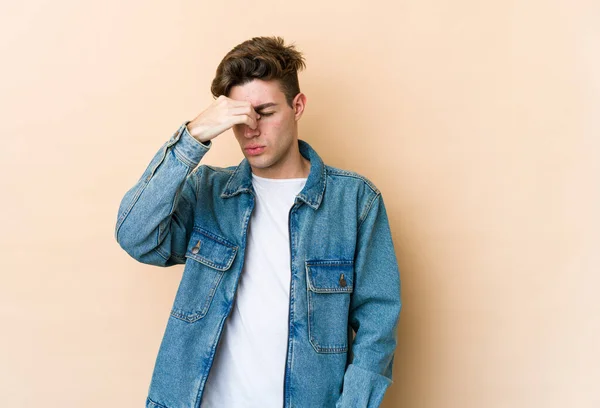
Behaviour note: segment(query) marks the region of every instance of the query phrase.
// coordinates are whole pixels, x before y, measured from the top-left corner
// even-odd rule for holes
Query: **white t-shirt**
[[[291,273],[288,216],[295,198],[305,185],[306,178],[284,179],[267,179],[252,174],[252,181],[256,196],[255,208],[250,219],[245,259],[231,313],[226,320],[204,391],[201,404],[201,408],[281,408],[283,404],[283,391],[288,337],[289,297]]]

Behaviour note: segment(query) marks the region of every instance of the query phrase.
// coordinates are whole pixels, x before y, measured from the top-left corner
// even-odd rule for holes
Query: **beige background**
[[[299,79],[309,102],[299,130],[329,164],[363,173],[382,190],[388,209],[402,275],[404,303],[392,385],[385,397],[383,408],[461,408],[600,407],[600,309],[596,295],[600,284],[600,77],[600,7],[597,1],[538,0],[505,2],[419,0],[358,2],[348,0],[287,2],[115,1],[92,2],[35,0],[0,4],[1,72],[1,190],[0,393],[3,407],[142,407],[155,358],[183,268],[164,269],[135,263],[118,245],[113,236],[118,204],[158,149],[184,121],[192,118],[212,100],[208,89],[218,62],[232,46],[255,35],[281,35],[305,52],[308,66]],[[219,137],[204,162],[219,165],[236,164],[243,157],[231,132]]]

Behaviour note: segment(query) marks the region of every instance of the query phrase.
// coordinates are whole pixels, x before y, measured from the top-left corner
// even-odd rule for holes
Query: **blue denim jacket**
[[[374,408],[379,406],[387,388],[392,382],[392,368],[397,340],[396,332],[401,306],[399,272],[384,204],[380,192],[369,180],[355,173],[327,166],[306,142],[299,140],[300,153],[310,161],[310,171],[306,183],[289,212],[291,267],[288,344],[282,400],[284,408]],[[245,159],[237,166],[222,168],[198,164],[213,143],[204,144],[193,138],[186,129],[186,121],[157,152],[136,184],[125,194],[119,207],[115,233],[116,240],[129,255],[143,263],[165,267],[181,263],[185,266],[157,356],[145,406],[155,408],[200,408],[201,398],[222,330],[233,303],[244,260],[248,225],[255,204],[249,163]]]

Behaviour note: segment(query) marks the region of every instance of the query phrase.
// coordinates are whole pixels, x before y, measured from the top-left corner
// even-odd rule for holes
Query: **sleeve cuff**
[[[394,382],[389,378],[377,373],[372,372],[354,364],[349,364],[346,370],[343,383],[343,392],[336,404],[336,408],[352,408],[356,407],[367,408],[376,408],[380,406],[387,388]]]
[[[194,167],[199,163],[201,159],[208,151],[212,146],[212,141],[208,141],[206,144],[194,138],[189,132],[186,125],[189,121],[181,125],[177,132],[172,136],[170,145],[172,145],[176,154],[187,164]]]

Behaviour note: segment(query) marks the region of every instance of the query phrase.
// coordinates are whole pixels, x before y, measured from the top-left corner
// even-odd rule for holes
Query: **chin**
[[[251,157],[247,157],[248,162],[252,165],[252,167],[258,168],[260,169],[269,167],[269,165],[267,164],[265,159],[255,157],[249,156]]]

